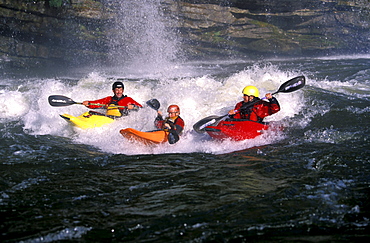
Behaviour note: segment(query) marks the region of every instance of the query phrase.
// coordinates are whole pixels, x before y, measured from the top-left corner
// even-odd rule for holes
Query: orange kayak
[[[131,128],[127,128],[125,129],[121,129],[120,132],[122,136],[129,140],[133,142],[138,142],[142,143],[146,145],[153,145],[162,143],[167,142],[168,138],[168,132],[162,131],[162,130],[146,132],[139,131],[135,129]]]

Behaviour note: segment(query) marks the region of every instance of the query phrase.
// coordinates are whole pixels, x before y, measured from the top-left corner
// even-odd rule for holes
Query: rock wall
[[[207,58],[237,56],[252,58],[264,56],[298,56],[369,52],[370,28],[368,0],[350,0],[346,1],[322,0],[228,0],[185,0],[181,1],[163,0],[163,9],[168,18],[176,19],[176,26],[167,26],[177,29],[188,58]],[[33,67],[59,65],[108,64],[109,33],[116,9],[117,0],[0,0],[0,66]]]
[[[209,52],[207,54],[225,52],[237,55],[272,56],[323,55],[328,54],[369,52],[369,28],[369,6],[364,0],[362,5],[359,1],[329,1],[307,0],[300,1],[282,0],[272,0],[258,1],[254,0],[234,1],[229,1],[229,6],[223,6],[227,1],[212,1],[187,1],[181,5],[178,11],[183,17],[183,34],[189,39],[198,43],[191,48],[200,55]],[[205,4],[200,2],[210,2]],[[210,4],[214,2],[220,4]]]
[[[71,65],[90,62],[92,63],[101,61],[105,59],[105,52],[107,48],[105,32],[104,33],[105,26],[110,17],[111,11],[99,1],[80,0],[0,0],[0,14],[1,18],[0,27],[0,65],[30,68],[35,67],[41,67],[57,65]]]

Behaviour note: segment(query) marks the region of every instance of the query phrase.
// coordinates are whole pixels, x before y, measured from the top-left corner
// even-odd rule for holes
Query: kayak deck
[[[95,113],[88,111],[77,117],[67,114],[60,115],[61,117],[70,123],[74,126],[84,129],[86,129],[98,127],[114,122],[114,119],[111,118],[103,115],[98,115],[98,113]]]
[[[261,123],[248,120],[232,120],[230,121],[223,121],[219,122],[216,126],[207,126],[204,130],[213,138],[222,140],[225,139],[230,139],[238,141],[249,139],[253,139],[260,135],[270,127],[265,123]]]
[[[139,142],[145,145],[154,145],[162,143],[167,142],[168,134],[169,133],[161,130],[157,131],[144,132],[131,128],[127,128],[125,129],[121,129],[120,131],[121,135],[132,142]]]

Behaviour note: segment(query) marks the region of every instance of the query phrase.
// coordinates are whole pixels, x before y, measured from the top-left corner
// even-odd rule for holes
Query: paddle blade
[[[174,144],[179,141],[179,136],[176,131],[170,131],[168,135],[168,140],[169,144]]]
[[[70,98],[64,96],[58,95],[52,95],[48,97],[48,101],[51,106],[67,106],[75,104],[78,104]]]
[[[160,102],[156,99],[150,99],[152,100],[148,100],[146,103],[149,107],[155,110],[159,110],[160,106]]]
[[[198,121],[198,122],[193,125],[193,129],[198,133],[204,133],[205,131],[205,127],[212,125],[218,122],[223,119],[228,115],[221,116],[217,116],[213,115],[202,119]]]
[[[274,93],[275,94],[280,92],[283,93],[287,93],[295,91],[299,89],[300,89],[305,86],[305,77],[303,76],[300,76],[296,77],[287,81],[280,86],[279,90]]]

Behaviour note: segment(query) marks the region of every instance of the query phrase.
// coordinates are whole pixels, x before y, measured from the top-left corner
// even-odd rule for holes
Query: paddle
[[[272,95],[279,93],[289,93],[297,90],[305,86],[305,77],[303,76],[299,76],[289,80],[282,84],[276,92],[272,93]],[[216,123],[228,116],[228,113],[227,115],[219,116],[215,116],[215,115],[204,118],[199,121],[193,125],[193,128],[196,132],[201,133],[205,132],[204,128],[208,126]],[[260,101],[261,100],[257,100],[257,101],[250,103],[247,107],[251,106]],[[266,97],[265,97],[261,99],[266,99]]]
[[[57,95],[52,95],[48,97],[48,101],[51,106],[55,106],[59,107],[60,106],[67,106],[75,104],[81,104],[83,103],[73,101],[72,99],[65,96]]]
[[[168,130],[168,140],[169,144],[173,144],[179,141],[179,136],[175,130],[174,129],[174,125],[170,123],[171,129]],[[160,102],[156,99],[151,99],[146,102],[147,105],[158,112],[158,111],[160,107]]]
[[[156,99],[151,99],[147,101],[146,104],[151,108],[157,111],[159,110],[160,106],[160,102]]]
[[[72,99],[65,96],[59,95],[52,95],[48,97],[48,101],[51,106],[59,107],[63,106],[67,106],[75,104],[79,104],[81,105],[84,103],[80,102],[76,102],[72,100]],[[89,103],[89,105],[103,106],[107,106],[104,104]],[[121,108],[129,108],[126,106],[116,106],[114,107]]]
[[[171,128],[171,129],[168,130],[169,134],[168,135],[168,140],[169,144],[174,144],[179,141],[180,138],[179,137],[178,133],[177,133],[175,129],[174,131],[174,124],[170,124]]]

